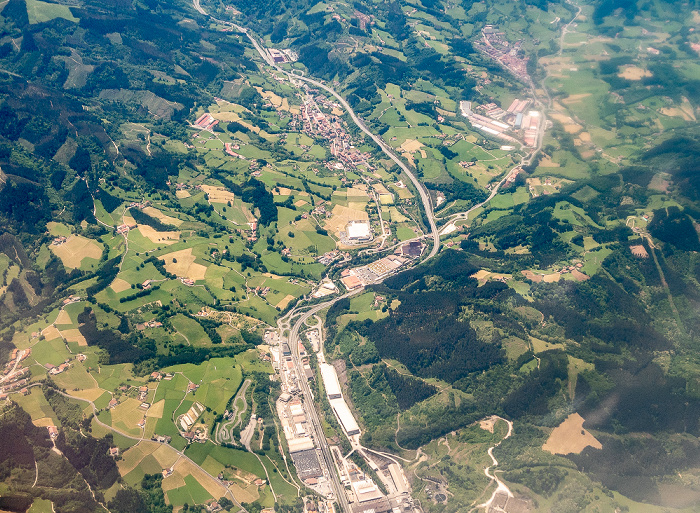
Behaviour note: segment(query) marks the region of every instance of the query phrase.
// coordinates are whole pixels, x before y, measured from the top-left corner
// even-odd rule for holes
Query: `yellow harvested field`
[[[562,349],[564,348],[563,344],[556,344],[547,342],[537,338],[530,336],[530,343],[532,344],[533,352],[538,353],[553,349]]]
[[[192,253],[192,247],[182,250],[166,254],[161,257],[165,262],[165,267],[167,271],[174,274],[179,277],[185,277],[196,281],[204,279],[207,267],[203,265],[194,263],[196,258]]]
[[[43,417],[32,421],[33,424],[38,427],[46,427],[55,425],[55,421],[52,418],[48,417]]]
[[[123,422],[128,428],[133,428],[144,418],[144,412],[138,408],[142,401],[132,398],[128,398],[111,410],[112,424],[115,425],[119,422]]]
[[[61,334],[55,326],[49,326],[42,331],[42,336],[43,334],[47,341],[48,340],[53,340],[58,338],[62,338]]]
[[[272,91],[266,91],[261,87],[254,87],[258,92],[265,100],[269,100],[275,107],[281,107],[283,104],[283,99]],[[288,104],[287,107],[288,109]]]
[[[240,121],[241,119],[238,113],[230,111],[226,111],[224,112],[212,112],[210,113],[213,118],[225,122]]]
[[[491,273],[488,271],[481,269],[483,270],[480,270],[476,273],[470,276],[471,278],[475,278],[479,281],[485,280]]]
[[[359,187],[352,187],[347,189],[346,195],[348,198],[353,197],[360,197],[367,198],[368,196],[367,192],[366,191],[366,187],[361,187],[357,186]]]
[[[157,446],[156,449],[153,453],[153,455],[160,465],[164,468],[170,468],[180,456],[173,450],[173,448],[167,445],[163,445],[152,442],[153,445]]]
[[[550,157],[549,158],[548,156],[541,159],[539,165],[541,167],[550,167],[548,168],[560,167],[560,164],[558,163],[553,162]],[[541,183],[536,184],[541,186]],[[532,179],[528,179],[528,181],[530,180]],[[535,185],[534,182],[533,185]]]
[[[153,443],[141,442],[122,453],[122,458],[117,463],[120,475],[124,476],[137,467],[145,457],[153,453],[156,448],[156,444]]]
[[[358,210],[340,205],[336,205],[332,211],[332,216],[326,223],[326,228],[332,232],[337,234],[339,232],[344,230],[349,221],[355,220],[360,221],[364,220],[368,221],[370,216],[363,210]]]
[[[155,403],[147,410],[146,415],[148,417],[157,418],[161,418],[163,414],[165,404],[164,399]]]
[[[652,73],[648,70],[633,65],[629,65],[623,67],[617,75],[622,78],[634,81],[638,81],[646,77],[651,77]]]
[[[551,274],[545,275],[541,278],[544,282],[549,283],[557,282],[561,279],[561,274],[559,273],[553,273]]]
[[[72,269],[80,267],[81,263],[84,258],[91,258],[99,260],[102,254],[102,248],[94,241],[78,235],[73,235],[64,243],[58,246],[51,245],[50,248],[61,260],[64,265]]]
[[[496,416],[493,416],[482,419],[479,423],[481,429],[489,431],[489,432],[493,434],[495,425],[499,419],[500,418]]]
[[[283,310],[295,297],[295,296],[287,294],[279,303],[275,306]]]
[[[581,131],[584,128],[578,124],[569,116],[559,113],[550,113],[550,117],[562,123],[566,132],[571,134],[575,134]]]
[[[424,145],[418,141],[414,139],[406,139],[403,143],[398,149],[403,152],[412,154],[421,149]]]
[[[174,472],[183,476],[190,474],[214,497],[221,497],[225,495],[226,489],[219,481],[210,477],[202,470],[188,459],[182,458],[175,464]]]
[[[675,107],[672,108],[663,108],[659,110],[661,114],[672,117],[679,117],[687,121],[694,121],[696,117],[692,114],[683,109]]]
[[[177,190],[176,193],[176,197],[180,199],[184,199],[189,197],[191,196],[190,193],[186,190]]]
[[[179,227],[183,222],[182,220],[168,216],[164,214],[157,209],[153,207],[147,207],[143,209],[146,214],[159,220],[165,224],[170,224],[174,226]]]
[[[259,494],[257,491],[257,487],[253,486],[250,486],[246,489],[235,483],[233,483],[228,487],[239,502],[246,502],[251,503],[259,498]]]
[[[569,95],[566,99],[562,100],[564,104],[571,105],[569,104],[577,103],[586,98],[592,95],[590,94],[592,93],[581,93],[579,94]]]
[[[115,278],[115,279],[110,286],[111,289],[116,293],[120,293],[126,290],[130,289],[130,284],[126,281],[120,278]]]
[[[186,484],[183,476],[178,473],[174,473],[167,477],[163,479],[162,484],[163,491],[166,492],[173,489],[182,487],[187,485]]]
[[[155,243],[158,242],[167,245],[173,244],[178,241],[180,236],[180,232],[174,231],[169,231],[163,232],[157,231],[153,228],[149,226],[145,225],[139,225],[138,229],[142,235],[150,240]]]
[[[236,196],[231,192],[222,187],[217,187],[206,185],[202,185],[201,187],[203,191],[207,194],[209,198],[209,202],[218,203],[226,203],[229,201],[233,202]]]
[[[62,330],[61,332],[62,336],[66,339],[67,342],[77,342],[79,346],[87,346],[87,342],[84,336],[80,333],[79,329],[70,329],[68,330]]]
[[[583,142],[588,143],[586,142],[591,142],[591,134],[588,132],[581,132],[579,135],[579,137]]]
[[[369,201],[368,197],[367,200],[362,202],[354,201],[350,201],[349,200],[347,209],[348,208],[355,211],[360,212],[365,212],[365,207]]]
[[[602,449],[602,444],[589,432],[583,428],[584,419],[577,413],[573,413],[561,424],[553,430],[542,449],[553,454],[578,454],[584,449],[589,446],[597,449]]]
[[[93,402],[97,399],[104,394],[105,390],[101,388],[90,388],[86,389],[70,392],[72,393],[70,394]]]
[[[300,207],[305,205],[308,203],[304,200],[301,200],[301,199],[297,201],[293,204],[297,207]]]
[[[61,309],[55,321],[54,320],[54,324],[61,325],[65,325],[72,324],[72,321],[67,311],[63,309]]]

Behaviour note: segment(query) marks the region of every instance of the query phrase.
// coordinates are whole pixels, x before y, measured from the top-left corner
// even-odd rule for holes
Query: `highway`
[[[426,189],[413,172],[395,153],[391,147],[378,135],[369,130],[363,120],[357,116],[353,109],[342,96],[330,87],[314,79],[298,75],[284,70],[274,62],[269,53],[256,39],[249,30],[234,23],[218,19],[210,16],[215,21],[235,28],[246,35],[262,58],[268,65],[289,77],[292,82],[296,80],[303,81],[321,89],[333,96],[342,105],[358,128],[372,139],[388,157],[398,165],[407,175],[419,193],[428,221],[433,240],[433,246],[426,259],[430,259],[438,253],[440,245],[440,237],[433,213],[432,203]],[[200,6],[200,0],[193,0],[194,8],[202,14],[207,15],[206,11]]]
[[[350,513],[350,507],[344,487],[340,481],[328,443],[323,430],[312,392],[306,379],[299,351],[299,332],[308,318],[339,300],[349,297],[363,290],[359,289],[329,301],[316,305],[303,313],[290,329],[288,341],[292,354],[298,379],[298,384],[303,394],[306,412],[311,424],[315,443],[320,450],[324,465],[330,475],[333,491],[342,512]],[[294,310],[278,321],[279,331],[283,333],[284,327],[288,326],[296,311]]]
[[[305,410],[311,423],[314,439],[321,452],[323,463],[330,475],[332,488],[341,511],[347,513],[351,511],[344,487],[340,481],[330,449],[323,430],[312,392],[307,382],[298,349],[299,331],[309,317],[340,300],[351,296],[363,290],[359,289],[314,306],[302,314],[292,327],[288,324],[297,312],[297,307],[278,321],[278,328],[281,336],[285,329],[289,329],[288,343],[291,349],[300,387],[306,406]],[[407,175],[419,193],[428,221],[434,245],[425,260],[431,259],[438,253],[440,246],[440,237],[433,212],[433,206],[427,191],[407,165],[400,159],[381,137],[371,132],[362,119],[358,117],[350,105],[333,89],[316,80],[291,73],[279,67],[273,60],[267,51],[247,29],[236,24],[209,16],[215,21],[235,28],[246,35],[266,64],[289,77],[292,82],[299,80],[308,83],[325,91],[335,98],[346,110],[357,127],[371,138],[389,158],[397,164]],[[193,0],[193,6],[200,14],[209,15],[200,5],[200,0]]]

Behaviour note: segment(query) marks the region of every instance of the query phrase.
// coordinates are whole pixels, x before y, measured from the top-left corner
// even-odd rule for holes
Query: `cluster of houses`
[[[349,260],[350,258],[350,254],[346,252],[342,252],[336,249],[332,251],[324,253],[323,255],[317,258],[318,262],[324,265],[329,265],[334,262],[342,259]]]
[[[151,201],[149,200],[145,200],[142,202],[131,202],[128,207],[129,208],[136,208],[141,209],[146,208],[152,205]]]
[[[224,146],[225,152],[229,155],[235,158],[238,158],[242,160],[248,160],[244,156],[234,151],[240,149],[240,146],[237,144],[233,144],[229,142],[228,142],[224,144]]]
[[[123,224],[116,227],[117,234],[118,234],[122,235],[127,233],[131,230],[135,229],[137,226],[136,224],[130,225],[127,224]]]
[[[136,328],[141,331],[147,328],[156,328],[161,327],[163,326],[162,322],[161,322],[154,319],[144,323],[140,323],[136,325]]]
[[[491,25],[486,25],[482,30],[483,42],[475,42],[473,46],[500,64],[523,82],[529,82],[530,78],[527,71],[527,65],[529,58],[526,53],[522,51],[522,40],[512,43],[508,42],[505,38],[505,33],[500,31],[495,27]]]
[[[62,244],[66,242],[67,240],[68,239],[64,236],[60,236],[53,239],[52,244],[52,245],[57,246]]]
[[[328,116],[321,111],[319,104],[332,109],[338,109],[340,105],[328,101],[323,95],[315,96],[308,94],[301,108],[301,119],[303,123],[303,132],[312,137],[322,136],[330,142],[331,154],[345,165],[352,167],[356,167],[360,165],[365,165],[371,168],[368,162],[371,154],[356,149],[350,136],[345,130],[339,118],[335,116]]]

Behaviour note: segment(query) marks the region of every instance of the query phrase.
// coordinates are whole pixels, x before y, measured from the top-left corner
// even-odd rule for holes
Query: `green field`
[[[78,22],[78,18],[74,17],[68,6],[44,2],[37,0],[27,0],[27,13],[31,24],[41,23],[49,21],[56,18],[63,18],[69,21]]]

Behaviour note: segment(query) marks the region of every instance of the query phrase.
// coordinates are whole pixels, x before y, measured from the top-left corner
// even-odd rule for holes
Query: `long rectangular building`
[[[334,399],[329,401],[331,406],[335,413],[341,425],[348,436],[360,434],[360,429],[352,413],[344,399],[340,398],[341,399]]]
[[[335,368],[331,365],[323,363],[319,365],[320,368],[324,386],[326,390],[329,400],[342,398],[342,393]]]

